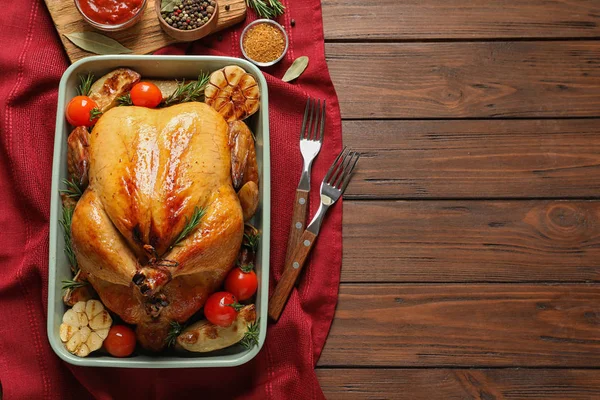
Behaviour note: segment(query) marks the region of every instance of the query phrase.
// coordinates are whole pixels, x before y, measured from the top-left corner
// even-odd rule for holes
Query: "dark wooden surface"
[[[342,110],[345,143],[364,154],[344,204],[344,257],[339,302],[335,319],[316,372],[329,399],[600,399],[600,2],[596,0],[511,1],[443,0],[323,0],[326,54]]]

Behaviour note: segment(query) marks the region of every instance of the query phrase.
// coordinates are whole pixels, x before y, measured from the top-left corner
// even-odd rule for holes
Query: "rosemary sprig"
[[[90,73],[88,73],[86,77],[81,75],[79,76],[80,82],[80,84],[77,89],[77,93],[80,95],[85,96],[89,96],[94,78],[94,76]]]
[[[66,189],[60,190],[60,193],[66,195],[67,197],[77,199],[81,197],[83,193],[82,189],[74,177],[72,177],[68,179],[63,179],[62,182],[66,187]]]
[[[285,6],[278,0],[267,0],[268,5],[272,8],[273,12],[273,14],[272,12],[273,17],[277,17],[283,14],[285,10]]]
[[[63,229],[63,234],[65,245],[64,251],[68,259],[72,269],[74,273],[78,273],[78,267],[76,258],[72,247],[71,234],[71,230],[72,218],[74,210],[74,207],[63,207],[63,211],[62,220],[59,222]]]
[[[128,93],[124,95],[117,98],[118,104],[118,106],[132,106],[133,104],[132,102],[130,93]]]
[[[252,250],[252,252],[256,253],[258,249],[259,241],[260,237],[260,233],[255,234],[253,235],[244,233],[243,245]]]
[[[204,90],[206,85],[209,81],[210,77],[208,73],[201,72],[197,81],[193,81],[185,84],[185,80],[179,83],[177,89],[164,101],[164,105],[167,106],[178,103],[182,103],[200,100],[204,95]]]
[[[200,222],[205,213],[205,208],[195,207],[192,216],[188,219],[186,216],[186,224],[183,229],[174,242],[174,243],[170,248],[176,246],[188,236],[197,226]]]
[[[184,328],[184,326],[179,323],[175,321],[171,321],[170,324],[170,328],[166,338],[166,341],[167,347],[171,347],[175,345],[177,340],[177,337],[180,335]]]
[[[94,108],[90,110],[90,121],[93,121],[101,116],[104,113],[98,108]]]
[[[264,18],[272,18],[273,15],[272,10],[270,7],[268,7],[264,0],[246,0],[246,2],[247,6],[254,9],[259,17]]]
[[[247,6],[254,9],[258,15],[262,18],[274,18],[279,16],[283,14],[285,9],[283,5],[280,0],[246,0]]]
[[[86,286],[89,282],[85,281],[65,280],[61,281],[63,282],[62,290],[74,289]]]
[[[258,345],[259,339],[259,329],[260,317],[257,321],[252,323],[248,325],[248,331],[244,335],[240,343],[244,348],[249,349],[253,347]]]

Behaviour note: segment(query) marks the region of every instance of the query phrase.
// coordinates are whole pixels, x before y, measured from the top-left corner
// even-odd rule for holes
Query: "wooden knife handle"
[[[287,246],[285,261],[287,263],[297,246],[301,236],[304,231],[306,222],[308,199],[308,191],[297,189],[294,204],[293,212]]]
[[[300,239],[298,244],[289,260],[285,263],[284,271],[276,287],[274,292],[269,301],[268,315],[274,322],[278,320],[287,301],[291,293],[293,287],[316,240],[316,235],[308,231],[304,231]]]

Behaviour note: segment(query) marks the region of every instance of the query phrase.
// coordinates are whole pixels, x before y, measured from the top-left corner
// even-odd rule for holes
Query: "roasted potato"
[[[118,98],[128,93],[135,84],[140,81],[140,74],[130,69],[124,68],[119,68],[99,78],[91,87],[89,97],[96,102],[101,112],[105,112],[118,104]]]
[[[147,82],[155,84],[159,88],[161,92],[163,101],[169,97],[169,96],[175,92],[179,84],[176,80],[144,80]]]
[[[248,330],[248,325],[256,321],[256,312],[255,305],[251,304],[241,309],[236,319],[231,326],[225,328],[214,325],[206,320],[202,320],[195,323],[186,328],[177,338],[177,347],[193,352],[208,352],[228,347],[237,343],[242,339]]]

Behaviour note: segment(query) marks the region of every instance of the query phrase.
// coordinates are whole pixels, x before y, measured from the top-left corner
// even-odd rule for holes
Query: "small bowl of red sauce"
[[[85,21],[97,29],[105,31],[118,31],[126,29],[136,24],[141,19],[148,0],[75,0],[75,5]]]

